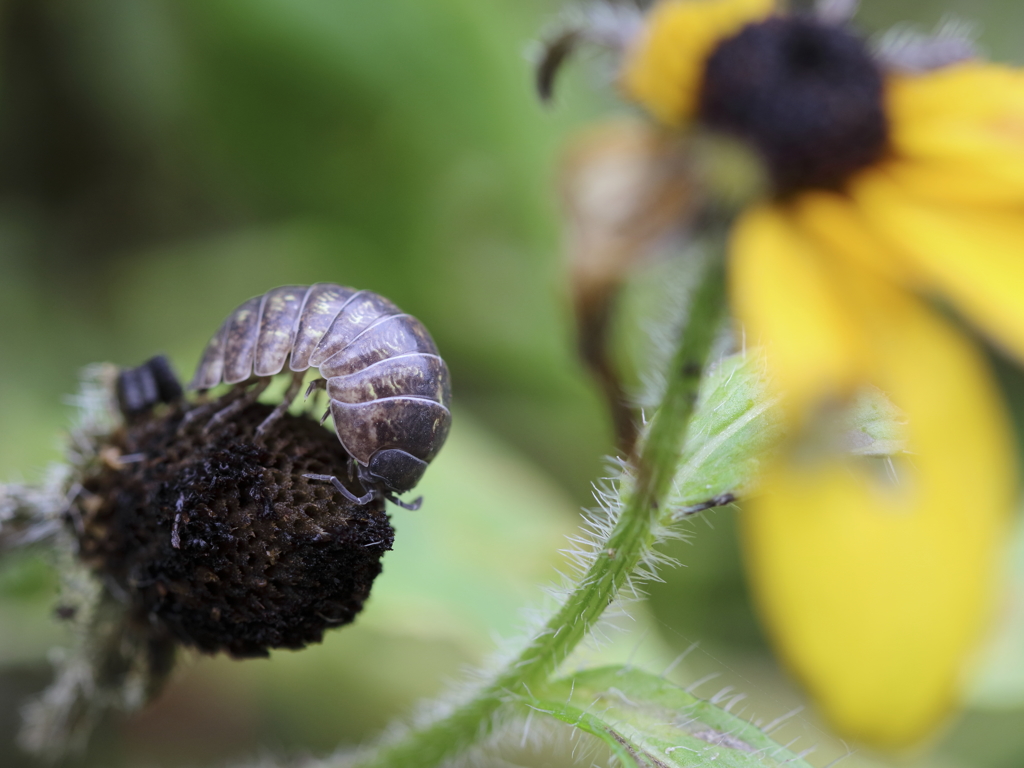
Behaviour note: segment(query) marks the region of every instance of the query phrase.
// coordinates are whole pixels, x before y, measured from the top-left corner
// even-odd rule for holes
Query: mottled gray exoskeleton
[[[335,477],[325,475],[314,478],[332,482],[344,496],[364,505],[377,495],[411,509],[417,507],[399,502],[393,495],[413,488],[446,440],[451,421],[449,372],[425,326],[376,293],[321,282],[312,286],[284,286],[244,302],[227,318],[205,350],[189,388],[202,391],[222,383],[239,385],[239,403],[253,400],[287,364],[294,377],[281,403],[259,428],[263,435],[285,412],[298,393],[306,370],[316,368],[322,376],[309,387],[325,386],[330,400],[327,414],[332,415],[338,439],[354,461],[355,470],[367,493],[358,498]],[[228,417],[227,408],[214,418]]]

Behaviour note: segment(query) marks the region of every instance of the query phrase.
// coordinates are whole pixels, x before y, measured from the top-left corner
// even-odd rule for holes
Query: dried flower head
[[[305,474],[343,474],[350,458],[333,434],[305,415],[285,415],[261,441],[255,440],[256,431],[273,407],[251,402],[227,419],[212,419],[232,394],[196,405],[180,398],[180,388],[168,385],[166,364],[158,359],[118,376],[111,366],[93,368],[83,388],[81,424],[72,432],[70,460],[49,489],[6,488],[2,499],[4,534],[9,541],[48,538],[60,554],[64,587],[57,613],[77,628],[76,647],[58,658],[58,680],[27,711],[22,743],[30,750],[55,756],[82,743],[105,709],[137,709],[159,692],[171,669],[178,644],[208,653],[225,652],[238,658],[268,655],[269,648],[299,648],[321,640],[325,629],[350,623],[361,610],[394,536],[381,498],[355,505],[329,484],[311,482]],[[165,386],[143,387],[155,370]]]
[[[324,629],[349,623],[360,610],[380,569],[380,558],[394,538],[380,499],[360,507],[343,498],[331,485],[307,480],[306,473],[336,473],[349,459],[334,436],[307,417],[286,415],[260,447],[252,443],[254,431],[273,408],[256,403],[207,432],[202,418],[181,425],[189,406],[179,404],[114,432],[103,449],[110,458],[87,478],[69,513],[80,519],[78,534],[82,559],[125,595],[139,615],[158,620],[181,642],[207,652],[225,651],[236,657],[266,656],[269,648],[298,648],[321,639]]]

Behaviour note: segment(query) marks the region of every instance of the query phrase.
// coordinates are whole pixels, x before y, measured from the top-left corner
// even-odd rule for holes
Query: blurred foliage
[[[530,705],[537,711],[549,712],[558,719],[602,740],[623,765],[644,764],[682,768],[715,761],[724,768],[776,768],[785,764],[798,768],[810,768],[809,764],[772,740],[767,734],[729,711],[746,696],[727,692],[713,703],[692,694],[652,674],[629,667],[610,666],[583,672],[571,678],[550,683]]]
[[[133,364],[158,349],[167,350],[185,372],[226,313],[244,298],[286,282],[339,281],[382,292],[427,322],[452,368],[461,405],[476,410],[569,483],[582,500],[606,444],[600,414],[566,347],[552,175],[560,136],[586,108],[543,114],[531,95],[524,50],[546,8],[509,3],[484,9],[478,3],[397,1],[384,5],[329,2],[159,2],[155,0],[60,1],[6,3],[2,94],[8,101],[0,122],[0,226],[3,327],[33,329],[4,335],[0,354],[22,362],[3,376],[4,402],[29,394],[32,404],[3,408],[4,431],[24,436],[17,447],[5,440],[0,462],[27,470],[47,457],[63,416],[54,407],[81,365],[98,358]]]
[[[314,649],[246,663],[204,658],[192,662],[153,709],[123,723],[111,723],[81,765],[204,765],[270,750],[322,752],[366,738],[492,650],[491,632],[513,633],[520,608],[539,599],[534,584],[547,580],[611,443],[606,417],[572,350],[554,182],[559,152],[573,129],[614,109],[580,66],[566,70],[553,111],[540,108],[530,89],[529,46],[562,6],[551,0],[5,0],[0,6],[0,436],[0,480],[30,479],[55,458],[78,368],[97,359],[132,365],[164,350],[186,377],[208,338],[235,305],[278,284],[334,281],[379,291],[426,322],[452,368],[457,406],[453,437],[423,483],[426,505],[421,513],[394,512],[398,540],[364,616]],[[801,701],[767,656],[745,594],[731,510],[695,522],[693,540],[669,548],[685,564],[652,588],[652,622],[641,607],[632,608],[638,626],[590,658],[656,667],[701,641],[671,675],[684,685],[712,673],[701,694],[729,684],[751,694],[744,716],[772,720]],[[62,640],[62,628],[51,620],[52,577],[40,558],[25,555],[0,569],[0,765],[29,765],[12,744],[18,705],[47,681],[46,649]],[[994,658],[1016,659],[1013,676],[989,671],[978,687],[978,705],[929,755],[907,757],[906,766],[1008,768],[1024,764],[1019,579]],[[907,19],[929,29],[950,11],[979,24],[981,45],[996,59],[1023,62],[1024,4],[1013,0],[865,0],[859,22],[870,31]],[[821,745],[811,762],[820,766],[846,752],[805,713],[790,726],[802,747]],[[640,278],[635,306],[659,311],[672,301],[670,281]],[[622,350],[641,349],[651,320],[627,312],[620,329]],[[515,761],[553,764],[516,742]],[[856,754],[841,763],[852,768],[886,763]]]

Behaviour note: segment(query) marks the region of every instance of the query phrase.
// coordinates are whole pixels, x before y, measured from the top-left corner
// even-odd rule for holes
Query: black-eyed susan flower
[[[663,125],[685,132],[723,134],[750,148],[764,172],[765,191],[738,213],[727,250],[731,304],[747,338],[763,345],[790,423],[792,438],[766,472],[761,493],[744,506],[745,546],[756,599],[779,652],[841,733],[882,747],[904,746],[932,731],[954,707],[997,596],[1001,549],[1015,486],[1006,416],[983,354],[961,327],[936,306],[947,304],[1004,351],[1024,358],[1024,72],[974,60],[959,40],[919,40],[901,50],[873,52],[841,23],[854,3],[822,2],[815,14],[787,14],[771,0],[662,0],[617,40],[597,23],[591,36],[622,48],[621,89]],[[843,448],[845,436],[827,428],[837,413],[868,387],[882,389],[904,415],[907,451],[900,463],[881,468]]]

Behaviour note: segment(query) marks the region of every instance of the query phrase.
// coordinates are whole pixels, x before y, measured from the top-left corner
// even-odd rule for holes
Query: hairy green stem
[[[667,388],[654,418],[638,462],[635,485],[602,551],[559,609],[518,656],[477,696],[440,720],[408,733],[394,743],[384,745],[354,764],[362,768],[429,768],[452,756],[486,734],[492,726],[493,716],[502,704],[545,682],[596,622],[653,545],[658,512],[677,467],[696,400],[702,374],[725,309],[723,266],[717,253],[706,269],[689,305],[685,329],[667,375]]]

